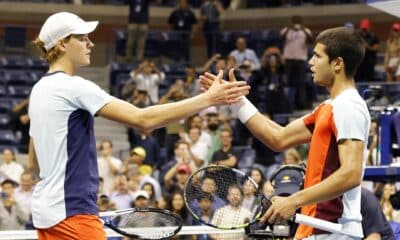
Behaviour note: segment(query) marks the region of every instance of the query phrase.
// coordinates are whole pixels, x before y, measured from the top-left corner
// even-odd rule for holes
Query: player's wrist
[[[236,103],[230,105],[229,107],[233,114],[243,123],[245,123],[259,111],[257,109],[246,97],[242,96],[240,101]]]

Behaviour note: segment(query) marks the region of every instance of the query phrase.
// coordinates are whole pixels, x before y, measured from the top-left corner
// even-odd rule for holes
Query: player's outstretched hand
[[[207,72],[205,72],[204,75],[200,75],[199,80],[200,78],[201,90],[204,91],[208,90],[214,81],[217,77],[217,76],[211,73]],[[234,74],[234,70],[232,67],[229,71],[229,82],[235,82],[236,80],[236,78]],[[222,82],[225,83],[228,81],[222,79]]]
[[[229,73],[230,82],[222,80],[223,73],[224,72],[220,71],[217,76],[210,73],[206,73],[206,75],[199,77],[201,78],[203,77],[208,84],[203,88],[207,91],[205,93],[209,98],[213,106],[214,105],[222,105],[235,103],[239,101],[241,96],[244,96],[248,94],[250,88],[245,81],[237,81],[230,78],[233,76],[233,69],[231,69]]]

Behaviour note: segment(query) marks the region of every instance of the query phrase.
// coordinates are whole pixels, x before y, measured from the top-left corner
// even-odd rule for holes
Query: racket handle
[[[297,223],[302,224],[319,229],[333,233],[344,234],[343,230],[342,229],[342,224],[337,223],[333,223],[325,220],[319,219],[305,215],[301,214],[297,214],[293,217],[293,221]]]

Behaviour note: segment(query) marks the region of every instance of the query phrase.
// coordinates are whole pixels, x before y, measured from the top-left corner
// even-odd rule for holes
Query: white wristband
[[[237,116],[242,123],[246,123],[250,118],[258,112],[257,108],[245,97],[243,96],[240,101],[236,103],[229,106],[233,114]]]

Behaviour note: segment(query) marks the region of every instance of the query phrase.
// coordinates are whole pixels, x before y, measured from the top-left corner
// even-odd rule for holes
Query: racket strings
[[[118,220],[118,227],[124,231],[129,234],[136,235],[146,239],[158,239],[168,237],[174,235],[176,230],[181,224],[177,218],[171,215],[160,212],[154,212],[146,211],[140,212],[133,212],[121,215]]]
[[[220,228],[236,228],[241,227],[249,222],[254,222],[257,215],[256,208],[259,204],[256,197],[254,204],[247,206],[243,206],[244,191],[246,191],[250,188],[253,189],[253,193],[255,193],[258,187],[254,181],[250,181],[248,177],[240,172],[221,166],[209,166],[198,171],[186,182],[185,191],[185,200],[189,210],[196,218],[200,218],[202,210],[207,200],[211,201],[212,215],[210,222],[206,223]]]

